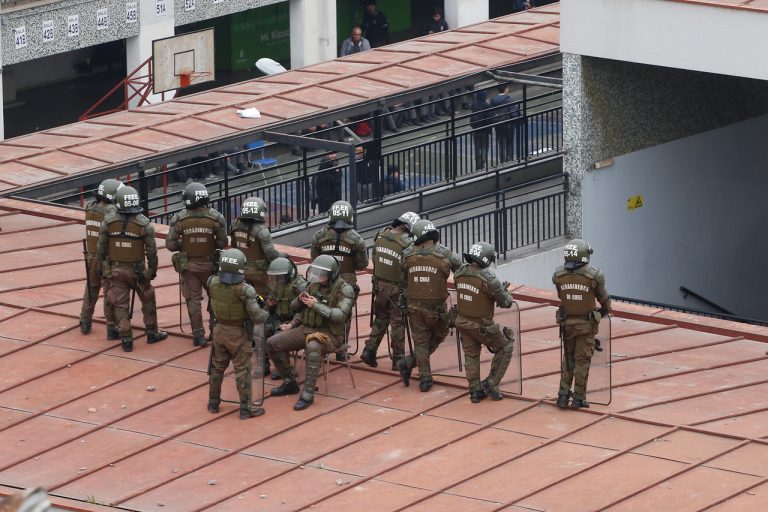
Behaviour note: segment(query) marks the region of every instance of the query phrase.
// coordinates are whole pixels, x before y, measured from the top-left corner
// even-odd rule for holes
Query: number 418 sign
[[[27,45],[26,27],[24,25],[14,28],[14,40],[16,49],[21,49],[26,47]]]

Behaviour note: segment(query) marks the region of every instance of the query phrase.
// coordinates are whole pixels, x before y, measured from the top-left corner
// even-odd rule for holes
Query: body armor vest
[[[460,270],[455,277],[457,296],[458,313],[468,318],[479,319],[493,317],[495,300],[487,294],[485,285],[487,281],[481,273],[476,273],[469,270],[463,272]]]
[[[113,262],[128,263],[143,262],[144,258],[144,238],[145,234],[142,226],[133,220],[125,222],[118,216],[107,225],[107,229],[109,241],[108,253],[109,259]]]
[[[407,271],[407,295],[409,299],[424,300],[446,300],[448,296],[447,283],[448,275],[443,269],[445,265],[445,258],[430,247],[427,251],[416,249],[414,254],[409,256],[405,264]]]
[[[228,285],[221,282],[218,276],[214,276],[211,281],[210,288],[211,303],[217,322],[228,325],[238,325],[243,323],[248,317],[245,305],[240,298],[241,296],[243,284]]]
[[[293,313],[291,309],[291,303],[299,294],[297,287],[298,283],[298,277],[293,280],[284,286],[278,289],[274,297],[277,302],[274,313],[281,321],[288,321],[293,317]]]
[[[396,284],[400,283],[401,277],[402,255],[403,251],[408,245],[401,235],[393,234],[390,229],[385,229],[376,239],[374,245],[374,277],[385,280]]]
[[[305,307],[302,311],[301,315],[302,325],[309,327],[313,327],[327,330],[336,336],[343,336],[345,331],[345,324],[341,323],[331,322],[329,318],[324,317],[312,309]],[[319,283],[312,283],[306,287],[306,292],[318,298],[320,302],[332,308],[338,304],[341,287],[346,283],[341,279],[336,279],[327,296],[323,296],[320,292],[321,287]]]
[[[180,220],[177,228],[181,237],[181,251],[186,252],[189,259],[204,259],[210,260],[216,249],[216,243],[215,236],[219,226],[216,220],[206,215],[202,216],[187,216]]]
[[[98,201],[93,201],[86,206],[85,222],[86,232],[86,249],[89,255],[95,255],[97,251],[97,246],[100,228],[101,223],[110,209],[110,205],[103,207],[98,206]]]
[[[266,258],[260,241],[254,232],[258,233],[258,229],[252,230],[250,225],[238,220],[232,232],[232,237],[233,247],[241,250],[244,254],[248,263],[256,261],[265,262]]]
[[[585,317],[590,311],[594,310],[596,304],[595,299],[595,281],[588,276],[581,273],[564,272],[556,276],[555,281],[560,299],[565,312],[566,316],[581,316]]]
[[[339,262],[340,270],[342,274],[355,272],[355,264],[354,245],[344,240],[344,235],[331,229],[327,229],[323,233],[318,242],[320,250],[320,254],[326,254],[331,255]]]

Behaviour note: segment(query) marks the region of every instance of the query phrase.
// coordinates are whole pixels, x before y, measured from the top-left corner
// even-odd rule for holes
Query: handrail
[[[689,295],[714,308],[726,315],[734,315],[731,311],[708,299],[684,286],[680,286],[679,289],[682,293],[684,299]]]
[[[717,313],[684,306],[675,305],[648,300],[631,298],[615,295],[611,295],[611,299],[617,301],[627,303],[653,307],[701,316],[762,326],[768,326],[768,320],[764,320],[747,317],[739,315]]]

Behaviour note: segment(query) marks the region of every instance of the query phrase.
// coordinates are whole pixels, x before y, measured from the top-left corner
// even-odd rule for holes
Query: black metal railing
[[[506,258],[507,252],[540,244],[545,241],[564,236],[566,232],[566,191],[562,190],[554,193],[465,218],[437,225],[441,235],[441,243],[458,253],[466,251],[478,240],[484,240],[493,243],[500,258]]]
[[[239,215],[240,204],[246,197],[259,196],[269,205],[269,225],[273,230],[299,222],[308,222],[323,214],[332,202],[340,199],[351,200],[351,187],[356,185],[357,196],[368,202],[380,201],[399,194],[409,194],[430,187],[552,156],[562,150],[562,105],[560,90],[529,97],[525,93],[521,101],[473,112],[457,110],[464,93],[394,110],[308,131],[304,135],[319,139],[343,139],[350,131],[365,133],[364,124],[374,137],[360,142],[373,164],[373,181],[366,186],[357,181],[361,165],[357,163],[357,176],[350,176],[346,154],[335,161],[328,161],[328,152],[312,153],[293,147],[293,156],[284,159],[289,152],[285,146],[261,142],[257,149],[234,148],[229,152],[202,156],[191,161],[166,164],[160,169],[142,169],[135,175],[119,177],[138,190],[145,210],[153,222],[168,223],[172,215],[183,208],[181,190],[186,180],[203,181],[208,188],[212,206],[221,211],[230,223]],[[47,200],[63,203],[82,203],[89,190],[83,189]],[[419,117],[439,105],[449,105],[451,109],[440,118],[430,117],[422,124]],[[520,218],[537,213],[520,210],[508,218],[498,220],[505,225],[518,226]],[[481,128],[473,127],[473,114],[486,114],[487,121]],[[409,119],[418,121],[419,126],[396,127],[395,119]],[[487,148],[484,155],[477,154],[478,141],[487,136]],[[393,165],[399,169],[399,177],[393,178],[388,171]],[[510,237],[511,245],[525,243],[526,239]],[[399,132],[385,134],[387,126]]]
[[[761,326],[768,326],[768,320],[762,320],[738,315],[726,314],[702,310],[685,306],[681,306],[642,299],[629,298],[621,296],[611,295],[612,300],[625,303],[658,308],[670,311],[680,312],[699,316],[719,319]]]

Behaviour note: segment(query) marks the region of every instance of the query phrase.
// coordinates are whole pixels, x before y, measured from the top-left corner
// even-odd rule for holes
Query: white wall
[[[768,79],[768,61],[765,57],[765,50],[768,46],[768,13],[709,5],[661,0],[561,0],[561,52],[625,61],[760,79]]]
[[[768,239],[765,235],[768,218],[768,154],[765,150],[765,134],[768,129],[768,116],[762,116],[722,128],[617,157],[613,166],[585,173],[582,183],[583,197],[583,235],[596,249],[595,261],[606,273],[608,291],[613,294],[705,309],[704,305],[692,298],[683,299],[678,287],[684,285],[737,314],[768,319],[768,283],[765,273]],[[633,210],[627,210],[627,198],[642,193],[644,206]]]
[[[508,281],[516,285],[525,285],[547,290],[554,291],[554,287],[552,283],[552,276],[556,268],[563,264],[563,255],[562,246],[539,253],[523,258],[517,259],[499,266],[496,271],[497,277],[502,281]]]
[[[291,64],[292,68],[303,67],[337,58],[336,17],[336,0],[290,0],[290,26]]]
[[[489,0],[445,0],[444,5],[444,18],[451,29],[459,28],[468,25],[488,20],[489,14]]]

